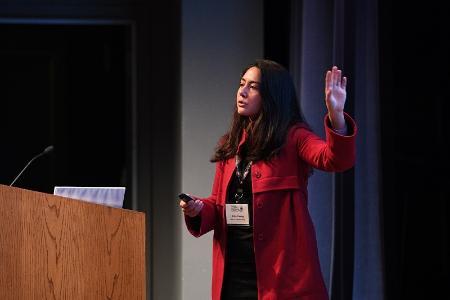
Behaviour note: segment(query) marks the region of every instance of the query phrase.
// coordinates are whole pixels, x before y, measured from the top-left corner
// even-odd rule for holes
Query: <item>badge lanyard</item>
[[[239,168],[240,160],[239,156],[236,155],[235,159],[236,167],[236,176],[238,180],[238,186],[234,196],[235,204],[226,204],[226,213],[225,211],[227,225],[234,226],[250,226],[249,211],[248,207],[250,205],[246,203],[239,203],[242,199],[244,195],[244,190],[243,185],[244,181],[248,174],[250,170],[252,163],[251,161],[247,164],[242,172]]]

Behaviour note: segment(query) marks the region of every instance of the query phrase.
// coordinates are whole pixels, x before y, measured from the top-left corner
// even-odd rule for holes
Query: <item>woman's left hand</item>
[[[340,129],[345,128],[345,121],[343,112],[346,99],[346,90],[347,78],[342,76],[342,72],[335,65],[331,70],[327,71],[325,81],[325,100],[330,120],[334,129]]]

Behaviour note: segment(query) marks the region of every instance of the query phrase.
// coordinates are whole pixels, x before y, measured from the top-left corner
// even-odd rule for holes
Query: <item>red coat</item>
[[[286,143],[279,155],[269,162],[260,161],[252,163],[251,176],[253,196],[253,213],[254,247],[256,266],[258,293],[258,300],[282,300],[287,299],[318,300],[329,299],[320,268],[314,227],[307,208],[307,185],[310,167],[328,171],[340,172],[353,167],[355,159],[355,143],[356,127],[355,123],[347,114],[345,116],[350,136],[340,136],[330,129],[328,118],[325,118],[326,142],[321,139],[301,124],[292,127],[288,134]],[[211,196],[202,200],[205,204],[200,214],[201,220],[200,230],[195,230],[190,218],[186,216],[186,223],[190,232],[197,237],[214,229],[213,249],[212,300],[219,300],[223,281],[226,245],[226,232],[225,205],[227,188],[235,168],[235,162],[233,158],[226,161],[216,163],[216,172]],[[244,133],[240,145],[247,139]]]

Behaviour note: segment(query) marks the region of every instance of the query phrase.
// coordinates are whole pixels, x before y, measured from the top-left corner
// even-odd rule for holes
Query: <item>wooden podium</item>
[[[145,213],[98,205],[63,197],[0,185],[0,299],[127,299],[146,299],[145,251]]]

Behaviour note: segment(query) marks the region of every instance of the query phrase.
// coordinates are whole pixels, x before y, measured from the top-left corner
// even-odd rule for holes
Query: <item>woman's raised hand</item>
[[[345,128],[345,121],[343,112],[346,99],[346,90],[347,78],[342,76],[342,72],[334,65],[332,69],[327,71],[325,81],[325,100],[330,120],[334,129],[340,129]]]

